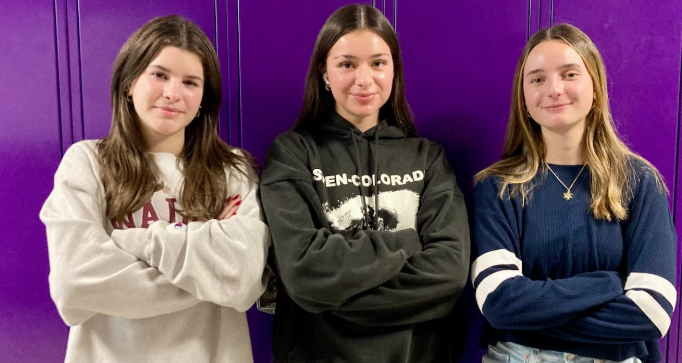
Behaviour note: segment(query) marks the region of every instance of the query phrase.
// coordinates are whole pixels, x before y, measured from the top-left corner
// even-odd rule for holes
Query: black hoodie
[[[360,362],[379,363],[410,362],[450,362],[452,346],[459,343],[449,339],[452,329],[446,319],[466,283],[468,272],[470,248],[468,223],[464,200],[441,146],[422,138],[408,137],[395,126],[390,126],[384,121],[363,133],[335,112],[315,126],[282,134],[275,139],[267,154],[261,185],[263,207],[272,232],[275,267],[282,285],[278,295],[274,326],[274,362]]]

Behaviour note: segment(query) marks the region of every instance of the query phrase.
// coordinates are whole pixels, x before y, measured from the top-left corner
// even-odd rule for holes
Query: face
[[[180,146],[184,145],[184,129],[195,118],[201,103],[204,85],[203,70],[200,59],[197,55],[171,46],[165,48],[152,60],[148,66],[134,82],[129,91],[136,112],[141,122],[142,130],[146,140],[151,144],[172,140],[181,143]]]
[[[340,38],[331,49],[328,55],[323,76],[324,80],[329,86],[336,102],[336,110],[341,116],[354,123],[369,120],[373,122],[378,122],[378,114],[380,109],[387,101],[391,93],[394,74],[394,66],[389,46],[380,36],[368,30],[358,30],[347,34]]]
[[[533,48],[527,58],[523,72],[523,90],[527,109],[533,119],[542,126],[543,132],[549,130],[560,133],[576,128],[584,130],[586,117],[592,107],[594,99],[593,83],[582,59],[574,49],[562,41],[544,41]]]

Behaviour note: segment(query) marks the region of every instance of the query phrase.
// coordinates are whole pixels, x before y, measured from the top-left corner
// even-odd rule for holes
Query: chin
[[[363,107],[359,107],[353,110],[353,113],[358,116],[363,117],[367,117],[377,113],[379,109],[378,107],[372,106],[365,106]]]
[[[556,132],[565,132],[573,129],[580,126],[581,124],[580,122],[559,120],[554,120],[554,121],[542,123],[541,126],[549,130]]]

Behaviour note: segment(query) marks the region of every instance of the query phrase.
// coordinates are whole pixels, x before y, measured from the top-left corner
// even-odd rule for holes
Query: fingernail
[[[236,215],[236,213],[235,211],[232,215],[232,216]]]
[[[238,194],[234,196],[234,199],[237,199],[241,196]]]
[[[237,201],[235,205],[238,206],[243,202],[240,200],[238,201]]]

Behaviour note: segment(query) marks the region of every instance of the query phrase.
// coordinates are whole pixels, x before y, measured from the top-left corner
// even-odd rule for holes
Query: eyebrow
[[[171,70],[163,66],[154,64],[149,66],[151,67],[157,68],[165,72],[169,73],[173,73]],[[193,75],[189,75],[185,78],[197,80],[203,83],[203,79],[201,77]]]
[[[342,57],[348,59],[358,59],[358,57],[351,55],[347,54],[343,54],[336,57],[334,59],[340,58]],[[385,53],[378,53],[371,56],[369,57],[372,58],[377,58],[383,56],[390,56],[389,54]]]
[[[575,63],[569,63],[571,64],[566,64],[559,67],[560,70],[580,68],[580,65]],[[536,69],[526,73],[525,77],[526,76],[527,77],[535,74],[544,72],[546,70],[542,69]]]

